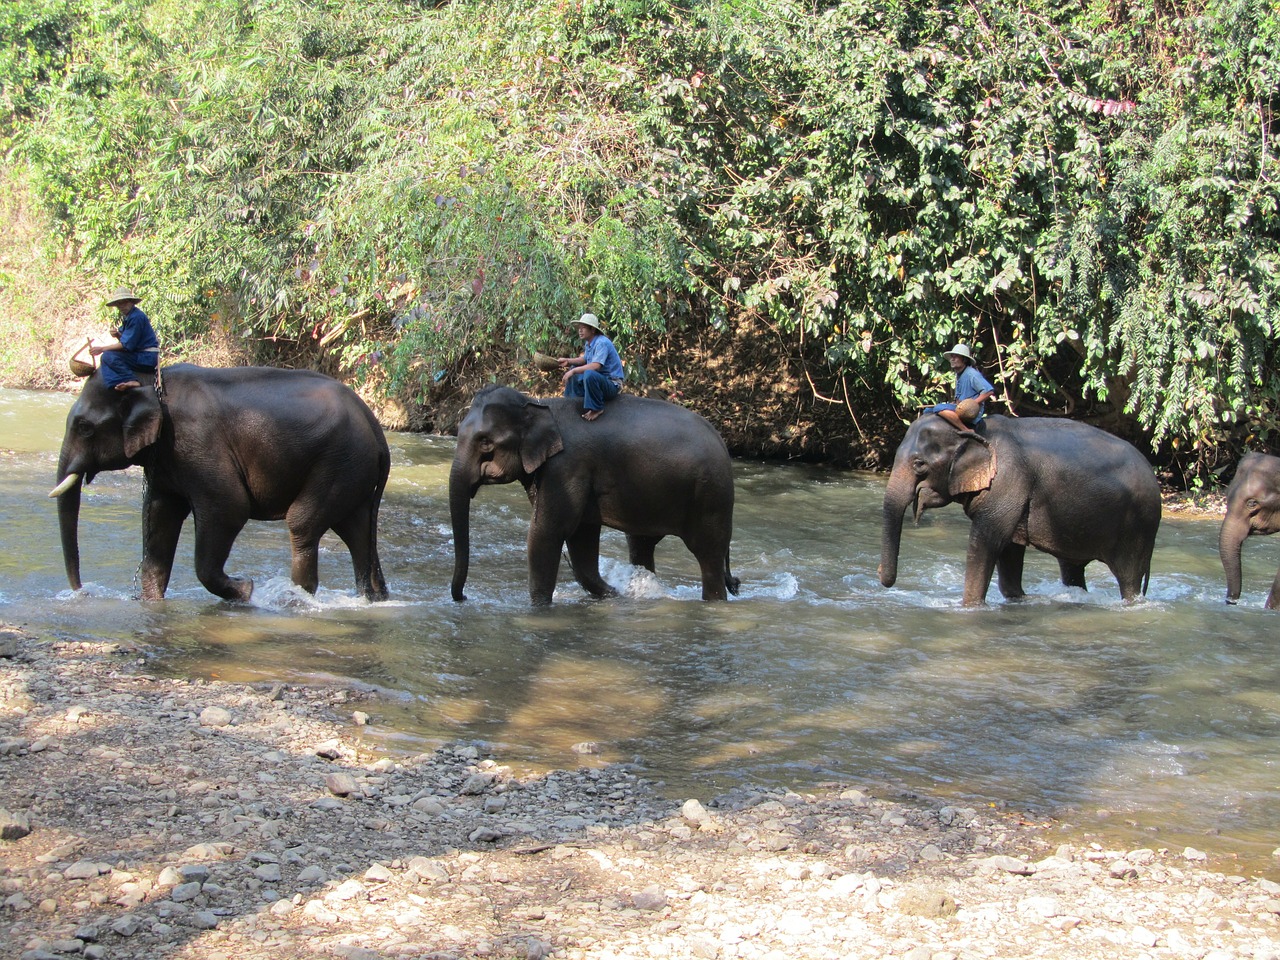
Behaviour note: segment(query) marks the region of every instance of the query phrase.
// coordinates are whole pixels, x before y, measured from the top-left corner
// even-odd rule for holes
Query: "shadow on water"
[[[1280,807],[1275,768],[1280,735],[1280,673],[1273,650],[1278,615],[1260,608],[1278,556],[1267,540],[1247,544],[1243,604],[1225,607],[1214,520],[1166,518],[1160,533],[1148,598],[1126,607],[1105,567],[1089,567],[1089,592],[1061,587],[1052,558],[1028,554],[1028,599],[970,611],[959,608],[968,522],[956,507],[932,513],[903,532],[899,585],[887,591],[876,580],[883,478],[800,466],[739,463],[733,560],[743,596],[725,605],[701,604],[696,563],[678,542],[659,546],[657,576],[629,567],[621,535],[605,533],[602,569],[622,598],[591,602],[563,570],[554,608],[535,611],[528,606],[524,551],[529,509],[519,486],[484,488],[472,505],[473,554],[467,604],[448,599],[452,561],[446,482],[454,444],[448,438],[392,435],[393,470],[383,509],[379,543],[393,601],[373,606],[355,598],[347,552],[334,537],[323,542],[320,593],[311,598],[288,583],[287,537],[281,524],[251,524],[238,541],[228,569],[253,576],[259,587],[250,606],[218,603],[194,580],[187,530],[167,601],[145,605],[131,600],[139,547],[140,474],[103,474],[90,489],[82,513],[84,591],[66,590],[52,502],[45,501],[69,398],[0,391],[0,419],[19,410],[24,431],[13,444],[0,485],[0,518],[6,537],[0,561],[0,617],[59,635],[98,636],[142,644],[152,669],[172,675],[365,686],[378,694],[360,708],[374,715],[370,733],[389,751],[419,752],[454,740],[485,740],[500,761],[532,771],[623,762],[678,795],[708,796],[746,783],[799,787],[830,780],[883,782],[972,803],[997,802],[1073,825],[1075,832],[1176,849],[1194,846],[1273,871]]]

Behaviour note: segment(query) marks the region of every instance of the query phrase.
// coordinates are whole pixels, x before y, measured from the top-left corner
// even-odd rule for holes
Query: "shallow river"
[[[451,438],[393,433],[391,476],[380,519],[381,558],[393,599],[374,606],[356,598],[346,549],[331,535],[325,539],[317,598],[292,588],[284,524],[251,523],[238,541],[227,570],[257,581],[251,605],[221,603],[195,580],[188,524],[165,603],[134,601],[140,546],[141,470],[102,474],[87,488],[81,515],[83,590],[73,594],[65,583],[51,489],[69,395],[0,390],[0,619],[47,635],[108,637],[143,644],[153,671],[176,676],[350,684],[378,690],[368,734],[382,750],[415,754],[450,740],[484,741],[498,761],[525,771],[623,761],[676,796],[710,797],[739,785],[808,786],[830,780],[892,784],[972,805],[996,803],[1065,825],[1064,836],[1240,857],[1239,870],[1278,872],[1280,839],[1280,615],[1261,608],[1280,556],[1280,538],[1246,543],[1241,605],[1226,607],[1214,520],[1165,518],[1158,540],[1148,597],[1126,607],[1104,566],[1089,567],[1090,592],[1060,587],[1053,558],[1028,551],[1025,602],[1004,604],[994,586],[985,610],[959,607],[968,522],[954,505],[905,527],[898,585],[887,591],[876,580],[883,478],[859,473],[739,461],[732,568],[743,582],[741,597],[723,605],[700,603],[696,564],[676,540],[658,547],[658,576],[628,566],[622,536],[606,531],[601,567],[623,599],[591,602],[563,569],[553,609],[529,608],[523,544],[530,510],[518,485],[484,488],[472,505],[473,556],[466,604],[449,600],[452,551],[446,503]]]

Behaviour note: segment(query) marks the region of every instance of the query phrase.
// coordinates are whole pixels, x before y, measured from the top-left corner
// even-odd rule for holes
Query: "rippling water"
[[[141,471],[101,475],[86,492],[81,516],[83,591],[66,589],[51,488],[69,395],[0,391],[0,618],[46,634],[119,638],[143,643],[153,670],[171,675],[358,684],[379,690],[368,734],[390,751],[417,752],[450,740],[485,740],[499,761],[527,770],[624,761],[677,795],[710,796],[743,783],[807,787],[826,780],[885,782],[970,803],[1001,803],[1065,825],[1064,834],[1181,850],[1186,845],[1241,860],[1238,869],[1276,873],[1280,840],[1280,672],[1275,651],[1280,615],[1261,608],[1280,556],[1280,539],[1251,541],[1245,548],[1245,593],[1239,606],[1225,607],[1214,520],[1166,518],[1160,531],[1147,600],[1125,607],[1105,567],[1090,566],[1088,593],[1058,585],[1056,561],[1030,551],[1025,578],[1030,599],[979,610],[960,608],[968,520],[953,506],[904,531],[898,586],[885,591],[876,580],[882,477],[796,466],[739,462],[733,563],[743,594],[728,604],[702,604],[696,563],[676,541],[659,546],[657,576],[628,566],[622,536],[606,532],[602,568],[623,598],[600,603],[587,599],[563,566],[554,608],[535,612],[527,603],[524,544],[530,510],[518,485],[484,488],[472,505],[473,554],[467,604],[448,599],[452,557],[446,494],[451,438],[391,434],[393,465],[380,526],[382,562],[394,600],[374,606],[356,598],[346,549],[332,536],[323,545],[320,594],[313,598],[290,585],[284,525],[252,523],[238,541],[227,569],[257,580],[253,604],[228,605],[207,594],[195,579],[186,528],[167,601],[145,605],[132,599],[140,546]]]

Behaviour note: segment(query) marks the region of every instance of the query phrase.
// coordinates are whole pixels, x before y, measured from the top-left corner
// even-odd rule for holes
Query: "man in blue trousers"
[[[147,315],[137,306],[141,299],[127,287],[116,289],[106,301],[107,306],[115,306],[119,314],[119,324],[111,329],[112,341],[93,344],[90,349],[91,355],[100,357],[100,368],[105,384],[119,392],[141,386],[138,378],[138,372],[154,372],[158,366],[159,350],[158,338]]]
[[[594,421],[603,414],[605,403],[619,394],[625,375],[624,366],[612,341],[605,334],[595,314],[584,313],[575,326],[578,335],[584,343],[582,355],[572,358],[559,358],[558,363],[563,371],[564,396],[583,398],[584,407],[583,420]]]

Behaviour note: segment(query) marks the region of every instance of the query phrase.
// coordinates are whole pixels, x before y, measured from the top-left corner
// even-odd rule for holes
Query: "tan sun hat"
[[[140,302],[141,298],[128,287],[120,287],[115,290],[105,302],[106,306],[113,306],[121,302],[130,301],[136,303]]]
[[[974,359],[968,346],[962,343],[957,343],[951,350],[947,351],[942,355],[946,357],[954,355],[960,356],[972,362]]]
[[[591,313],[584,313],[580,319],[575,322],[574,326],[580,325],[587,325],[599,333],[603,334],[604,330],[596,316]]]

